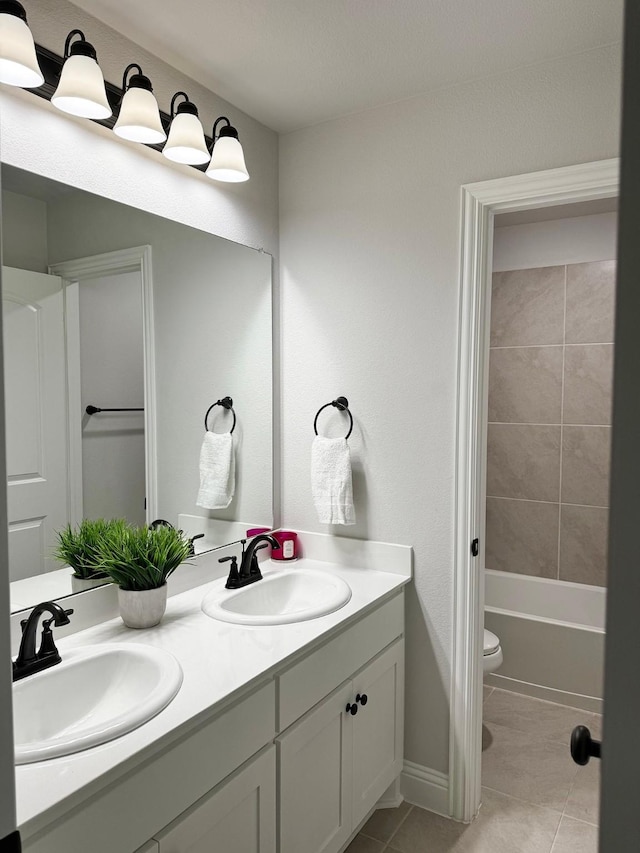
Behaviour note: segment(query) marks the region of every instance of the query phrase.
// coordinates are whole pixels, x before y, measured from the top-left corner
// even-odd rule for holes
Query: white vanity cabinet
[[[155,754],[134,763],[123,775],[115,776],[76,807],[59,813],[47,826],[22,836],[24,853],[86,853],[88,837],[94,853],[339,853],[402,769],[404,684],[404,595],[400,590],[346,626],[338,626],[311,647],[297,652],[216,713],[176,739],[155,743]]]
[[[350,679],[277,738],[280,784],[279,817],[279,853],[337,853],[401,771],[403,752],[403,719],[404,641],[399,639]]]
[[[241,768],[223,783],[201,799],[156,836],[158,853],[204,853],[210,851],[220,851],[226,853],[276,853],[276,780],[275,747],[271,746]]]

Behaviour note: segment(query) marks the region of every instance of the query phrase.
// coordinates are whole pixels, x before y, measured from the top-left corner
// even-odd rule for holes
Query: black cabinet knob
[[[360,703],[363,707],[367,704],[368,700],[368,698],[367,694],[363,693],[364,694],[357,694],[356,699],[356,703]]]
[[[353,703],[354,704],[347,703],[346,708],[346,712],[351,714],[352,715],[356,715],[358,711],[358,707],[357,704]]]
[[[593,739],[589,729],[584,726],[576,726],[572,732],[570,744],[571,755],[575,763],[582,765],[586,765],[589,761],[591,757],[601,758],[601,742]]]

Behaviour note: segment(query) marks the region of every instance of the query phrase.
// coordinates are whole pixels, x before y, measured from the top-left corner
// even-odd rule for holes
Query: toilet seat
[[[495,653],[500,647],[500,640],[494,633],[484,628],[484,641],[483,654],[486,656]]]

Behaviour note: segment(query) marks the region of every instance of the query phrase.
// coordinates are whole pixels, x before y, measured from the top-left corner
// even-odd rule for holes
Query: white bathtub
[[[505,660],[499,671],[486,677],[487,684],[588,710],[601,711],[604,664],[605,612],[606,592],[604,588],[551,580],[510,573],[487,570],[485,574],[485,626],[499,636]]]

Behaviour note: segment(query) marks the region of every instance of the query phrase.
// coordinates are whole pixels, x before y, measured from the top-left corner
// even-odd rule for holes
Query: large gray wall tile
[[[599,586],[606,586],[608,519],[609,513],[608,509],[566,505],[561,506],[559,577],[562,580]]]
[[[514,346],[554,344],[563,344],[564,311],[565,267],[547,267],[542,268],[493,273],[492,285],[491,346]]]
[[[563,357],[562,346],[549,347],[503,348],[491,349],[490,358],[488,417],[490,422],[543,424],[559,424],[561,417]]]
[[[486,549],[485,562],[488,569],[512,572],[540,577],[557,578],[558,564],[558,543],[559,505],[553,504],[495,498],[487,498],[486,509]]]
[[[562,476],[561,501],[565,503],[604,507],[609,506],[610,444],[611,427],[589,426],[564,426],[563,431],[562,454]]]
[[[563,420],[564,424],[589,424],[606,425],[611,423],[611,411],[613,368],[613,344],[598,344],[593,346],[587,345],[569,346],[565,348]]]
[[[560,485],[560,426],[504,424],[489,424],[488,432],[487,481],[487,495],[545,501],[558,501]]]
[[[613,343],[614,337],[615,280],[616,261],[602,261],[580,264],[572,264],[567,267],[566,318],[566,343]]]

